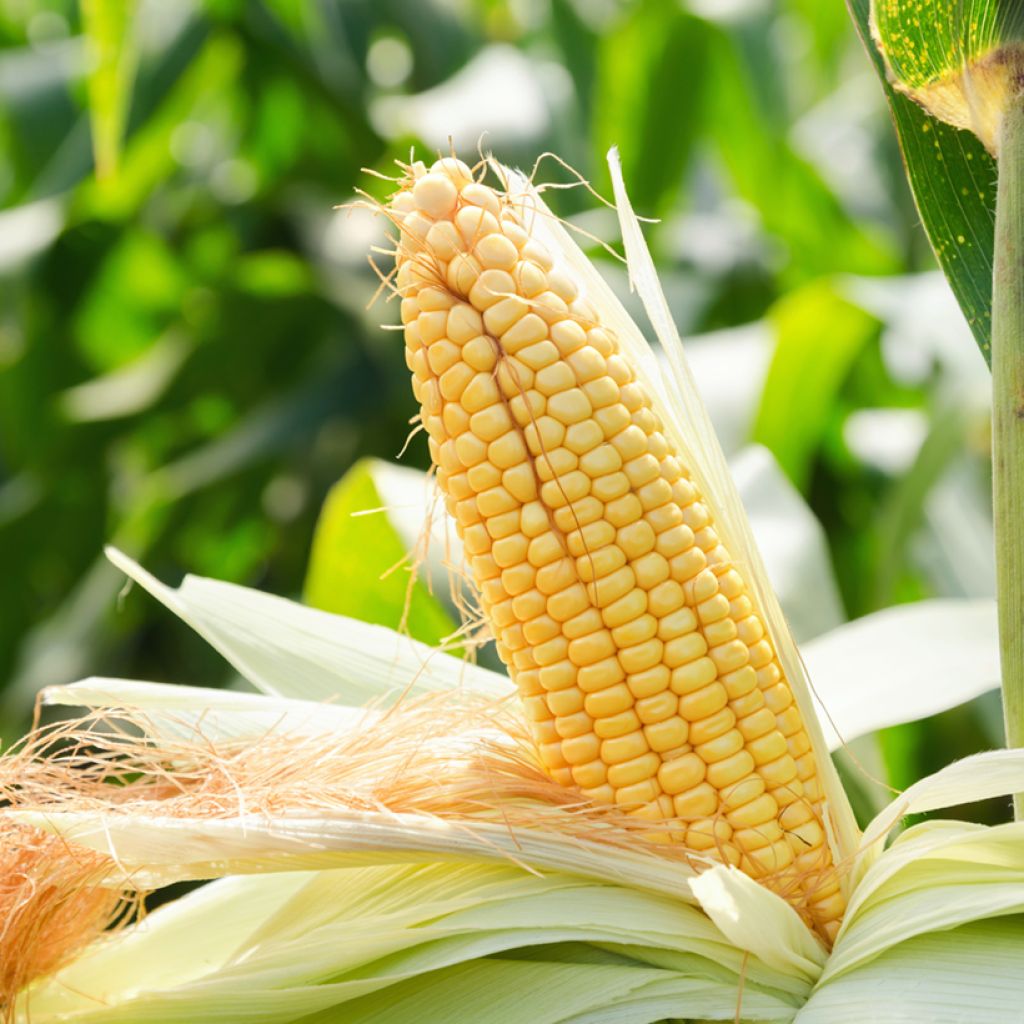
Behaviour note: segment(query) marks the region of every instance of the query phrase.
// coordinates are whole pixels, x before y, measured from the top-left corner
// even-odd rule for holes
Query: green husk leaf
[[[198,632],[251,683],[263,692],[282,697],[358,705],[372,700],[390,703],[403,694],[453,688],[500,697],[512,692],[508,678],[466,662],[389,629],[310,608],[254,590],[200,577],[188,576],[177,590],[166,586],[121,552],[108,548],[110,560]]]
[[[991,363],[991,324],[996,164],[980,140],[971,133],[949,126],[890,85],[883,60],[872,41],[869,25],[869,0],[847,0],[852,17],[886,93],[918,211],[937,259],[961,307],[984,358]]]
[[[421,577],[415,574],[415,561],[429,558],[430,523],[427,491],[428,480],[411,470],[411,475],[390,472],[392,481],[404,483],[409,494],[406,503],[427,511],[415,528],[424,540],[422,547],[403,536],[393,517],[406,511],[399,506],[393,513],[377,481],[377,475],[392,469],[377,459],[364,459],[354,465],[327,495],[315,532],[304,590],[304,602],[312,607],[398,630],[424,643],[436,646],[456,631],[455,622]]]

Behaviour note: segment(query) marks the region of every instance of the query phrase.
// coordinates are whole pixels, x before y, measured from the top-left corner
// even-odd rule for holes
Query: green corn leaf
[[[87,87],[93,136],[93,145],[97,176],[101,178],[111,178],[117,170],[136,66],[136,49],[132,34],[137,0],[80,0],[89,56]]]
[[[892,86],[884,61],[870,34],[870,0],[848,0],[849,10],[885,90],[901,146],[907,173],[921,219],[934,251],[986,360],[990,362],[993,251],[996,172],[995,163],[980,139],[969,132],[953,127],[927,112],[908,95]],[[939,35],[949,31],[950,13],[937,10],[920,19],[919,33],[934,32],[926,52],[947,52],[950,42]],[[889,2],[876,8],[890,10],[920,6]],[[948,9],[958,5],[951,0],[941,0],[932,7]],[[922,37],[914,43],[924,48],[925,41]]]
[[[414,471],[407,472],[369,458],[356,464],[333,488],[324,504],[314,537],[304,594],[305,602],[316,608],[396,629],[402,626],[416,639],[434,646],[456,631],[456,623],[421,578],[409,574],[412,557],[444,556],[442,551],[416,550],[418,538],[409,533],[433,540],[429,520],[410,523],[406,511],[413,509],[413,517],[428,504],[423,492],[429,485],[427,479]],[[437,537],[437,544],[443,547],[446,537]]]

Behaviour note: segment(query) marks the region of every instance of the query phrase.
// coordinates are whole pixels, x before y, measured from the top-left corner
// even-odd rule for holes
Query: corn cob
[[[518,687],[543,763],[554,781],[659,824],[657,838],[738,867],[791,898],[826,938],[833,938],[844,908],[822,821],[822,791],[808,734],[746,582],[720,541],[711,504],[664,433],[647,391],[566,266],[559,266],[530,227],[537,214],[512,196],[477,181],[465,163],[448,157],[431,166],[411,164],[387,211],[399,230],[396,277],[409,367],[437,475],[503,660]]]

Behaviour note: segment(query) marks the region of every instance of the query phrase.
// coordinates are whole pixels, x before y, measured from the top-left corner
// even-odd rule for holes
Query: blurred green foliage
[[[638,213],[662,218],[650,235],[678,323],[703,354],[724,351],[750,323],[770,366],[737,414],[741,434],[769,445],[826,526],[848,615],[928,594],[987,594],[987,439],[960,360],[982,362],[956,315],[918,316],[934,306],[933,260],[910,200],[883,96],[842,4],[794,0],[140,0],[124,38],[86,40],[80,7],[70,0],[0,0],[0,557],[0,737],[19,731],[38,687],[94,673],[209,683],[230,679],[223,664],[148,601],[116,601],[122,580],[102,559],[103,543],[118,543],[166,580],[192,571],[296,596],[302,589],[317,514],[332,484],[360,456],[396,457],[414,411],[399,340],[376,325],[397,319],[393,305],[366,306],[378,285],[364,258],[380,232],[344,209],[358,187],[387,192],[362,166],[389,173],[393,158],[456,147],[471,154],[481,140],[507,162],[528,166],[551,149],[608,193],[604,151],[617,142]],[[557,193],[557,208],[583,231],[614,241],[614,221],[582,190]],[[905,732],[883,746],[892,778],[916,777],[929,732]],[[755,358],[729,358],[716,383],[725,400],[765,370]],[[941,730],[945,759],[993,741],[994,725]],[[109,173],[95,176],[88,98],[93,96],[97,141]],[[545,161],[539,178],[569,182],[567,170]],[[417,438],[404,459],[424,466],[427,448]],[[606,260],[610,280],[624,292],[624,269]],[[100,83],[97,51],[115,62]],[[112,151],[124,117],[123,145],[115,167]]]

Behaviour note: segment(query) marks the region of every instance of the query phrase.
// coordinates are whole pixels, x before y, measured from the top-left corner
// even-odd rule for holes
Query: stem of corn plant
[[[993,438],[994,509],[1002,687],[1006,738],[1008,747],[1024,747],[1024,96],[1019,96],[1005,110],[1000,130],[999,167],[995,236],[992,357],[994,417]],[[1024,794],[1014,796],[1015,818],[1024,821]]]

